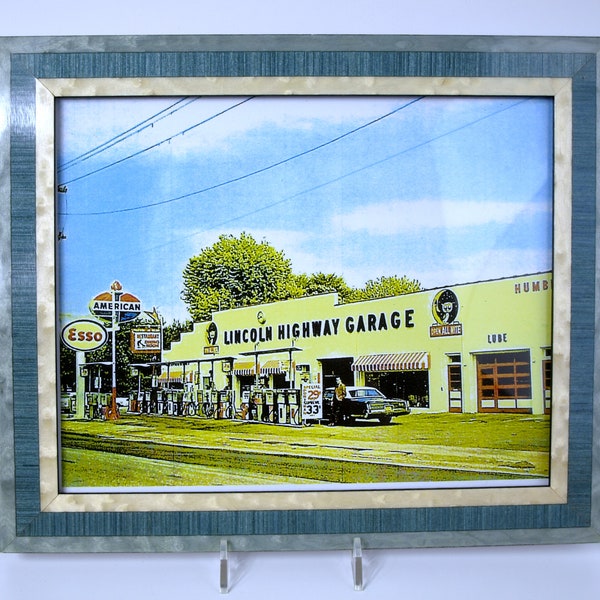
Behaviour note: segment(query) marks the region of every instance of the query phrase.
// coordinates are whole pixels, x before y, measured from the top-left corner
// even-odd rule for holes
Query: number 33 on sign
[[[317,419],[322,418],[323,408],[323,398],[322,389],[320,384],[304,384],[302,387],[302,409],[303,419]]]

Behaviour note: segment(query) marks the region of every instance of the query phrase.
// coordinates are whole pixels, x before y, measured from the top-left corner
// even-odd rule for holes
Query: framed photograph
[[[217,551],[224,539],[232,550],[349,549],[357,537],[366,548],[598,542],[598,430],[595,386],[597,41],[591,39],[362,36],[154,36],[2,40],[1,91],[5,110],[0,151],[7,175],[2,181],[2,295],[9,315],[2,327],[2,548],[11,552]]]

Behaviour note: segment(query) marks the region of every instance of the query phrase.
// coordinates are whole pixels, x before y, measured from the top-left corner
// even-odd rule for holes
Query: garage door
[[[529,351],[519,351],[517,352],[495,353],[477,355],[478,408],[479,412],[520,412],[527,413],[531,412],[530,403],[532,391],[531,386],[531,368]]]

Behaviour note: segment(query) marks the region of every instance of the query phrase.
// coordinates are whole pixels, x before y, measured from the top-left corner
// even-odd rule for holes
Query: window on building
[[[543,375],[544,408],[545,414],[550,414],[552,401],[552,359],[551,361],[552,354],[551,349],[545,349],[544,354],[546,358],[542,361]]]
[[[460,365],[448,365],[448,379],[449,387],[450,391],[455,391],[459,392],[462,391],[462,371]]]
[[[427,370],[421,371],[376,372],[371,372],[365,373],[365,385],[374,387],[378,389],[388,398],[399,398],[408,400],[411,406],[425,408],[429,408],[429,379]]]

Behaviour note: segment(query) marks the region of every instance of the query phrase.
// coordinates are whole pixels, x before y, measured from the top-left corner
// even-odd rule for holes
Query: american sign
[[[120,294],[119,300],[113,300],[111,292],[105,292],[98,295],[90,301],[89,309],[92,314],[103,320],[112,321],[113,312],[119,322],[125,322],[135,319],[141,311],[141,301],[136,297],[128,293],[124,293]]]

